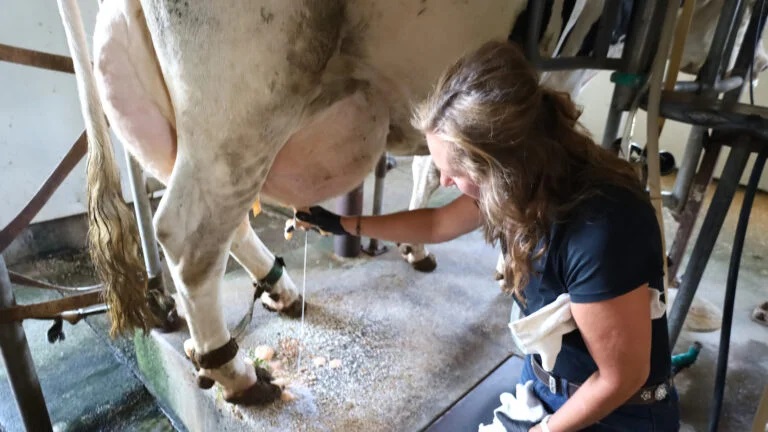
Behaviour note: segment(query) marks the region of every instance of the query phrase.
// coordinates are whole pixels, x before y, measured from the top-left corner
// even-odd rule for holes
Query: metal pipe
[[[750,20],[737,56],[732,73],[733,78],[742,78],[740,85],[734,87],[726,92],[723,96],[723,104],[727,107],[737,104],[741,96],[744,87],[744,83],[748,81],[747,75],[754,60],[755,51],[754,50],[755,46],[751,45],[749,41],[755,41],[758,35],[762,35],[768,13],[768,8],[763,7],[765,1],[755,3]],[[760,7],[760,12],[756,13],[758,4]]]
[[[722,147],[722,143],[709,141],[698,171],[695,175],[686,200],[682,205],[682,212],[676,218],[680,224],[668,253],[670,264],[668,268],[668,273],[672,281],[676,278],[686,249],[696,222],[707,188],[711,182],[714,170]]]
[[[623,67],[616,71],[628,74],[645,74],[650,66],[650,60],[655,52],[655,48],[658,41],[658,33],[655,28],[651,29],[652,24],[663,22],[667,1],[635,1],[632,13],[632,19],[626,40],[622,58]],[[616,86],[611,104],[611,106],[623,111],[629,109],[639,89],[625,86]]]
[[[341,215],[361,215],[363,206],[363,183],[355,189],[336,200],[336,212]],[[337,256],[344,257],[356,257],[360,254],[361,245],[360,238],[354,235],[348,236],[334,236],[334,251]]]
[[[124,152],[128,167],[128,173],[134,205],[134,209],[138,224],[145,264],[149,278],[155,278],[162,274],[162,270],[154,228],[152,220],[152,212],[149,199],[146,192],[144,174],[141,167],[130,154],[125,147]]]
[[[669,313],[669,320],[668,325],[670,348],[673,348],[682,329],[685,318],[692,302],[721,228],[750,155],[750,151],[745,143],[737,143],[731,149],[710,205],[704,220],[686,268],[678,293]]]
[[[604,5],[597,34],[593,51],[593,57],[600,58],[607,58],[607,55],[612,36],[613,29],[618,25],[620,9],[623,2],[617,1],[607,1]]]
[[[622,66],[622,59],[614,58],[571,57],[565,57],[543,58],[540,57],[537,61],[533,63],[539,71],[569,70],[576,69],[616,70]]]
[[[654,7],[656,2],[641,0],[634,2],[632,21],[627,35],[620,66],[616,70],[621,73],[632,74],[645,73],[649,63],[647,49],[649,41],[649,33],[651,22],[660,22],[661,18],[654,21],[654,13],[659,14],[658,9]],[[601,144],[604,149],[611,149],[617,137],[623,111],[628,110],[639,89],[616,85],[614,89],[606,121],[603,137]],[[660,6],[662,13],[666,3]]]
[[[684,153],[671,194],[665,197],[665,206],[669,208],[675,213],[679,213],[683,208],[689,196],[693,179],[699,163],[703,149],[703,141],[707,132],[705,128],[698,126],[693,126],[690,131],[687,143],[684,150]]]
[[[535,1],[528,4],[529,9],[528,22],[528,32],[524,46],[526,56],[531,63],[539,69],[542,59],[539,50],[539,42],[544,14],[545,2],[541,1]]]
[[[0,349],[7,372],[10,386],[26,430],[31,431],[52,431],[51,422],[42,391],[36,372],[23,327],[21,322],[0,324]],[[0,310],[17,305],[15,299],[4,259],[0,254]]]
[[[387,172],[387,156],[385,151],[381,156],[376,166],[375,172],[374,189],[372,212],[373,215],[380,215],[382,210],[384,182]],[[368,251],[374,253],[379,249],[378,239],[370,238],[369,240]]]
[[[614,141],[618,138],[618,132],[624,112],[612,103],[610,104],[607,116],[601,146],[606,149],[612,149]],[[614,97],[616,94],[617,88],[614,91]]]
[[[722,322],[714,390],[713,399],[713,407],[710,418],[709,427],[710,432],[717,432],[721,411],[726,378],[733,313],[738,276],[748,222],[758,184],[765,166],[767,151],[763,150],[758,155],[752,170],[745,193],[735,233],[726,285],[726,289],[723,308]]]
[[[711,88],[721,77],[725,54],[724,50],[729,43],[729,37],[733,35],[734,26],[738,17],[741,16],[742,6],[741,0],[726,0],[722,8],[715,31],[707,58],[699,73],[700,81]]]
[[[699,81],[678,81],[674,86],[674,92],[689,92],[691,93],[712,90],[717,93],[725,93],[735,89],[743,85],[744,79],[740,76],[733,76],[717,82],[710,88]]]
[[[623,59],[611,58],[607,57],[611,34],[610,33],[617,20],[620,6],[619,2],[607,2],[603,9],[596,43],[592,56],[581,56],[545,58],[539,53],[539,44],[545,9],[545,2],[541,1],[529,2],[528,21],[528,31],[524,43],[524,49],[527,59],[540,71],[566,70],[579,69],[593,69],[616,70],[620,69],[623,63]]]

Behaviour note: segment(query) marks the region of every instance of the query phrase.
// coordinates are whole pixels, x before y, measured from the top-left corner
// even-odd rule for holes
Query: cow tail
[[[151,313],[147,300],[147,274],[143,264],[134,215],[123,199],[120,176],[109,134],[106,119],[96,90],[95,79],[87,47],[80,11],[76,0],[57,0],[74,66],[80,104],[88,139],[87,176],[88,238],[88,249],[96,272],[103,284],[104,301],[108,305],[112,337],[125,334],[137,327],[147,331],[158,322]]]

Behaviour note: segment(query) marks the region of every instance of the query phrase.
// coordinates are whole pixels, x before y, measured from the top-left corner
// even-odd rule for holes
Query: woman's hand
[[[297,211],[295,215],[296,219],[322,231],[338,235],[352,235],[341,225],[341,216],[327,210],[319,206],[315,206],[308,208],[309,212]]]
[[[297,229],[316,229],[322,232],[340,235],[354,235],[401,243],[438,243],[448,241],[467,233],[479,227],[482,221],[479,209],[471,197],[462,195],[450,203],[438,208],[427,208],[373,216],[341,216],[318,206],[311,207],[307,210],[298,210],[295,215]]]

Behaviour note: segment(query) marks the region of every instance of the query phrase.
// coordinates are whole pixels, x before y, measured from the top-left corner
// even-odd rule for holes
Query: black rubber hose
[[[759,181],[765,166],[768,149],[762,149],[758,155],[752,170],[745,193],[735,233],[726,285],[726,289],[723,309],[722,324],[713,399],[713,408],[709,426],[709,432],[716,432],[720,418],[726,377],[732,321],[736,287],[743,248],[749,217]]]

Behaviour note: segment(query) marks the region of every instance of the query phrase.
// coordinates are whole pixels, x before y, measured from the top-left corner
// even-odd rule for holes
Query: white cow
[[[395,154],[426,154],[423,138],[409,125],[410,103],[424,97],[442,70],[462,54],[491,39],[505,39],[526,1],[502,0],[433,2],[428,0],[259,0],[216,2],[184,0],[104,0],[98,15],[93,41],[95,77],[88,62],[82,28],[73,25],[69,13],[77,8],[76,0],[59,0],[76,70],[89,139],[89,199],[92,257],[105,285],[115,332],[147,325],[148,312],[140,286],[143,273],[130,227],[120,226],[132,219],[123,204],[100,103],[116,133],[145,169],[168,186],[153,221],[184,307],[192,339],[187,352],[200,369],[198,375],[221,384],[226,401],[244,404],[262,403],[278,397],[281,390],[272,384],[268,374],[241,359],[221,314],[219,288],[229,252],[259,281],[273,266],[274,258],[247,224],[247,212],[259,194],[293,208],[305,207],[351,190],[365,178],[385,150]],[[285,275],[261,299],[275,309],[294,313],[300,300],[291,278]],[[555,19],[547,29],[545,54],[559,38],[560,24]]]
[[[98,114],[100,101],[114,131],[146,170],[168,186],[153,221],[187,316],[192,342],[189,353],[200,368],[199,375],[219,382],[227,401],[245,404],[265,402],[279,396],[280,389],[271,384],[268,375],[240,358],[221,314],[219,290],[228,251],[257,279],[265,276],[275,260],[247,224],[246,214],[259,194],[293,208],[305,207],[351,190],[365,178],[385,150],[395,154],[426,154],[423,138],[410,126],[410,103],[425,96],[441,71],[459,56],[491,39],[505,39],[525,2],[505,0],[433,2],[422,0],[393,2],[324,0],[170,1],[104,0],[98,15],[94,37],[94,78],[88,66],[81,29],[72,28],[65,12],[77,6],[74,0],[60,0],[73,56],[78,64],[77,75],[90,140],[90,158],[104,157],[102,165],[89,167],[93,260],[105,282],[115,330],[147,326],[138,287],[124,284],[142,271],[123,255],[137,251],[120,243],[130,236],[112,226],[99,232],[102,221],[111,224],[131,218],[128,212],[105,214],[121,201],[104,125]],[[265,300],[277,309],[290,309],[300,301],[292,281],[285,274]],[[130,304],[122,300],[130,293],[134,298]]]

